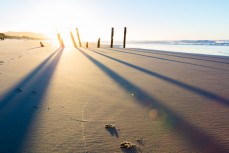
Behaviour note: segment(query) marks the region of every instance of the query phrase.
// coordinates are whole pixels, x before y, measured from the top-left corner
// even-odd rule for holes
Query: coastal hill
[[[42,39],[41,40],[45,39],[49,39],[50,38],[46,35],[41,33],[27,32],[18,32],[11,31],[3,33],[6,35],[6,38],[11,39],[31,39],[38,40]]]

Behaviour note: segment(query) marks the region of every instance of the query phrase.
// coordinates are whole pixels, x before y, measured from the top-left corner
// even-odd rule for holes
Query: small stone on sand
[[[107,129],[115,129],[115,126],[111,124],[106,124],[105,127]]]
[[[132,142],[125,141],[120,144],[120,148],[127,149],[132,149],[136,147],[136,145],[131,143]]]

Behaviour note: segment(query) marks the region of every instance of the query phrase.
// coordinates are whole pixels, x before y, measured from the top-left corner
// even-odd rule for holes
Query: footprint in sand
[[[19,56],[17,57],[20,58],[23,56],[21,55]]]
[[[33,106],[34,109],[38,109],[39,107],[35,105],[36,106]]]
[[[21,93],[23,90],[19,88],[16,88],[15,91],[19,93]]]
[[[41,106],[35,105],[32,107],[35,109],[47,109],[48,111],[52,109],[52,108],[49,107],[47,108]]]
[[[36,95],[37,93],[34,89],[32,92],[33,95]]]
[[[16,58],[12,58],[9,60],[14,60]]]
[[[30,95],[26,98],[29,99],[30,99],[37,94],[37,91],[33,90],[31,93],[33,94],[31,95]]]
[[[135,137],[134,135],[135,140],[139,145],[144,146],[144,139],[141,137]]]
[[[0,65],[4,64],[4,61],[0,61]]]

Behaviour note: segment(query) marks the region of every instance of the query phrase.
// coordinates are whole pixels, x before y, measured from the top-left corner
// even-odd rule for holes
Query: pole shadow
[[[39,113],[40,106],[43,104],[43,100],[48,90],[49,84],[52,78],[52,76],[56,68],[62,54],[64,48],[59,48],[46,59],[42,63],[23,79],[17,84],[13,87],[4,95],[0,99],[0,142],[1,147],[0,148],[0,152],[6,153],[9,152],[15,153],[19,153],[23,152],[24,147],[30,147],[28,146],[24,146],[24,144],[27,139],[27,135],[29,134],[30,128],[36,119],[35,119]],[[15,90],[15,88],[19,89],[20,86],[20,93],[19,90]]]
[[[175,130],[176,132],[184,137],[202,152],[205,153],[212,153],[221,152],[228,153],[229,151],[228,149],[215,138],[203,130],[196,127],[192,125],[183,118],[180,115],[173,111],[165,105],[159,100],[155,98],[150,96],[148,93],[141,89],[136,86],[103,64],[82,50],[78,48],[78,49],[83,55],[100,69],[107,75],[125,91],[128,93],[135,93],[135,94],[134,98],[141,104],[148,108],[155,109],[160,113],[158,114],[166,114],[164,118],[163,116],[163,122],[166,124],[164,125],[169,124],[171,129]]]
[[[226,106],[229,106],[229,99],[222,97],[216,94],[209,91],[207,91],[203,89],[190,85],[177,80],[171,78],[155,72],[153,72],[138,66],[132,64],[118,59],[112,57],[98,52],[93,50],[90,51],[93,51],[95,53],[110,59],[114,61],[118,62],[127,66],[135,69],[142,72],[154,77],[158,78],[162,80],[177,86],[192,92],[201,96],[209,99],[214,100]]]
[[[34,80],[34,76],[36,76],[45,66],[56,53],[60,51],[62,52],[62,50],[64,49],[60,48],[55,51],[48,57],[38,66],[24,78],[18,83],[13,87],[7,91],[5,95],[1,97],[0,96],[1,100],[0,98],[1,101],[0,106],[0,111],[9,103],[11,102],[12,98],[16,96],[17,92],[14,92],[19,88],[25,88],[23,87],[29,83],[27,82],[30,82],[33,78]]]
[[[26,50],[31,50],[39,48],[44,48],[42,47],[35,47],[33,48],[29,48]]]
[[[137,49],[131,48],[133,49],[126,49],[126,50],[138,52],[142,52],[154,54],[169,56],[183,58],[188,59],[192,59],[196,60],[205,61],[217,63],[224,64],[229,64],[229,62],[217,61],[208,59],[198,58],[193,57],[181,56],[180,54],[192,56],[194,55],[197,56],[197,55],[205,58],[211,58],[223,60],[228,60],[228,57],[221,57],[210,55],[193,54],[187,53],[180,53],[174,52],[170,51],[172,52],[157,50],[153,50],[141,49]],[[110,48],[109,48],[111,50],[115,50]],[[175,54],[177,55],[174,55]],[[214,57],[211,57],[212,56]]]
[[[152,56],[135,53],[132,53],[119,50],[117,50],[111,49],[114,51],[123,53],[128,54],[136,55],[144,57],[151,58],[155,59],[168,61],[173,62],[185,64],[197,66],[211,69],[220,70],[225,71],[223,72],[228,71],[229,73],[229,70],[218,68],[213,67],[204,65],[198,64],[187,62],[180,61],[166,58]]]

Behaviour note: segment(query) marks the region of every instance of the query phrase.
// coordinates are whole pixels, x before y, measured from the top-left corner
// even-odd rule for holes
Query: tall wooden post
[[[63,47],[64,49],[65,46],[62,38],[60,38],[61,47]]]
[[[123,48],[126,48],[126,38],[127,28],[125,26],[124,31],[124,37],[123,44]]]
[[[86,48],[88,48],[88,42],[86,42]]]
[[[57,33],[58,40],[60,41],[60,33]]]
[[[73,35],[71,31],[70,30],[70,35],[75,48],[77,48],[77,46]]]
[[[97,48],[100,48],[100,39],[99,37],[97,44]]]
[[[82,47],[81,41],[79,33],[78,28],[76,28],[76,31],[79,43],[79,46]]]
[[[57,33],[58,39],[61,47],[65,47],[64,44],[64,43],[60,35],[60,33]]]
[[[61,47],[61,40],[60,33],[57,33],[58,40],[60,44]]]
[[[114,32],[114,28],[112,26],[111,37],[111,41],[110,48],[113,48],[113,40]]]

